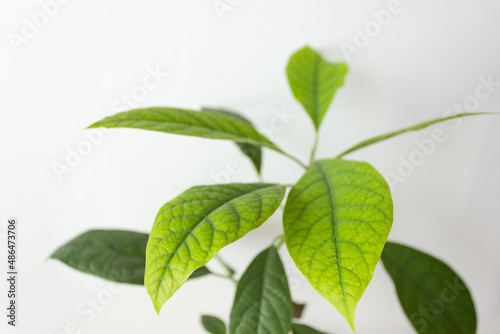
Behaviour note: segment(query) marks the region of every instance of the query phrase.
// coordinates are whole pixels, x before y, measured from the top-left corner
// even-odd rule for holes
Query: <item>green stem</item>
[[[282,234],[278,236],[273,240],[273,244],[276,249],[279,249],[285,241],[284,235]]]
[[[291,155],[283,151],[279,152],[282,153],[282,154],[295,162],[305,169],[309,168],[308,167],[298,159]]]
[[[238,281],[231,276],[221,274],[213,272],[211,274],[214,276],[230,280],[231,281],[236,284],[238,284]]]
[[[314,144],[311,152],[310,163],[311,166],[314,161],[316,152],[318,145],[319,139],[319,135],[317,131],[316,130],[315,135]]]
[[[230,278],[234,278],[233,277],[235,273],[235,271],[221,258],[218,254],[214,256],[216,257],[215,258],[221,265],[227,273]]]

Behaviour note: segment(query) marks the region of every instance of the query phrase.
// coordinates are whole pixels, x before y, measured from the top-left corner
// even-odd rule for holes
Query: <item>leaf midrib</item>
[[[121,251],[117,249],[113,249],[103,248],[92,246],[94,247],[78,246],[71,246],[71,249],[80,250],[92,250],[103,251],[103,250],[107,252],[112,253],[123,256],[136,258],[139,259],[143,259],[143,257],[139,255],[134,254]]]
[[[336,206],[335,199],[333,193],[333,186],[330,181],[330,179],[326,171],[319,161],[317,165],[320,172],[325,180],[325,182],[327,185],[330,196],[329,196],[332,209],[332,216],[335,236],[334,237],[335,241],[334,244],[335,248],[336,266],[338,271],[340,287],[341,287],[342,297],[346,310],[347,314],[351,317],[350,311],[347,302],[344,289],[345,290],[342,278],[340,260],[339,256],[338,241],[338,233],[337,224]]]
[[[257,334],[260,334],[261,330],[261,326],[263,313],[262,310],[265,291],[265,289],[267,278],[267,268],[269,263],[270,251],[271,250],[268,250],[264,261],[264,274],[262,280],[262,285],[260,293],[259,308],[259,317],[257,325]]]
[[[242,143],[261,144],[257,146],[264,146],[280,152],[279,148],[270,142],[257,131],[253,127],[252,125],[243,121],[227,115],[221,115],[239,123],[241,123],[246,127],[250,127],[249,131],[254,132],[253,135],[259,139],[247,137],[243,134],[239,132],[231,132],[224,129],[213,128],[214,120],[207,117],[204,121],[209,121],[212,125],[200,124],[195,125],[173,119],[169,116],[162,115],[159,110],[151,110],[162,119],[137,119],[136,117],[118,120],[102,120],[88,127],[91,128],[109,124],[127,122],[137,122],[152,123],[153,125],[164,124],[178,126],[183,126],[187,128],[192,128],[201,129],[206,131],[224,133],[224,134],[234,136],[231,140]],[[192,117],[193,115],[186,113],[184,116]],[[200,121],[197,118],[196,121]]]
[[[313,88],[314,102],[315,124],[316,127],[319,128],[320,121],[319,102],[319,80],[320,62],[321,60],[319,55],[315,54],[314,68],[313,75]]]

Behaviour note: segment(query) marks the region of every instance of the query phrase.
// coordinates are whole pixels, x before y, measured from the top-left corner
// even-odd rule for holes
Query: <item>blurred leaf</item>
[[[111,230],[92,230],[82,234],[59,248],[50,257],[59,260],[71,267],[80,271],[94,275],[108,280],[122,283],[139,284],[143,285],[144,281],[145,251],[148,238],[148,234],[129,231]]]
[[[385,267],[394,281],[400,302],[406,314],[419,334],[472,334],[476,333],[477,322],[475,308],[470,293],[461,278],[449,267],[438,259],[409,247],[402,245],[388,242],[383,251],[382,260]]]
[[[203,315],[201,321],[202,319],[202,324],[205,329],[210,333],[215,334],[225,334],[227,333],[227,329],[225,324],[223,321],[216,317],[207,315]]]
[[[326,61],[316,52],[309,47],[305,47],[294,54],[290,59],[287,69],[288,79],[294,96],[303,106],[312,119],[317,131],[334,97],[336,92],[343,84],[348,68],[346,63],[331,63]]]
[[[284,334],[289,334],[291,329],[292,317],[292,303],[287,278],[283,266],[276,249],[273,245],[261,253],[256,257],[247,269],[238,284],[230,320],[230,334],[237,334],[260,333]]]
[[[295,334],[326,334],[328,333],[321,332],[314,329],[305,325],[297,324],[294,323],[292,326],[292,333]]]

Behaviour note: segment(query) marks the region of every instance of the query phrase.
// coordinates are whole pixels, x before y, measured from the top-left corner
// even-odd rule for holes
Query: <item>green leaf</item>
[[[393,243],[387,243],[382,255],[382,262],[394,281],[400,302],[406,314],[419,334],[433,334],[437,333],[444,334],[472,334],[476,333],[477,322],[474,304],[469,291],[460,277],[446,264],[431,256],[406,246]]]
[[[146,248],[148,238],[148,234],[129,231],[113,230],[91,230],[79,236],[57,249],[50,257],[56,259],[77,270],[115,282],[144,285],[145,260]],[[201,267],[192,274],[191,278],[201,277],[212,273],[205,267]]]
[[[393,206],[389,187],[381,175],[369,163],[336,159],[326,159],[314,162],[296,185],[292,188],[285,207],[283,220],[286,244],[290,254],[297,266],[314,288],[340,312],[354,330],[354,310],[371,279],[392,225],[393,215]]]
[[[243,143],[267,147],[276,151],[283,153],[279,148],[265,137],[256,131],[253,126],[233,116],[210,112],[200,112],[191,110],[160,107],[151,107],[153,108],[137,109],[123,112],[106,118],[89,126],[89,128],[97,128],[101,127],[110,128],[131,128],[148,130],[174,134],[192,136],[211,139],[230,140],[239,143]]]
[[[262,159],[262,150],[261,146],[251,144],[247,143],[236,143],[240,149],[245,155],[249,157],[257,171],[260,176],[261,171]],[[248,124],[253,127],[254,127],[252,123],[247,119],[241,115],[235,112],[226,110],[209,108],[202,108],[202,111],[216,113],[226,115],[234,118],[244,122]]]
[[[227,329],[225,324],[223,321],[216,317],[207,315],[203,315],[201,319],[203,327],[207,330],[207,332],[214,334],[225,334],[227,333]]]
[[[292,333],[295,334],[326,334],[326,333],[318,331],[312,328],[305,325],[299,324],[295,324],[295,322],[292,326]]]
[[[374,137],[363,141],[350,148],[336,157],[340,158],[349,153],[377,143],[408,132],[421,130],[435,124],[446,121],[458,118],[471,116],[482,115],[494,115],[500,113],[493,113],[483,112],[481,113],[463,113],[457,114],[453,116],[431,120],[410,127],[395,131],[385,134]]]
[[[128,231],[112,230],[92,230],[82,234],[59,248],[50,257],[59,260],[71,267],[80,271],[94,275],[111,281],[134,284],[143,284],[144,280],[145,254],[146,246],[148,239],[148,234]]]
[[[275,247],[273,245],[258,255],[252,262],[243,275],[238,284],[230,319],[230,334],[236,334],[260,333],[287,334],[290,332],[292,321],[292,302],[285,270]]]
[[[237,240],[266,221],[278,208],[283,199],[287,187],[278,185],[266,184],[223,184],[225,185],[198,186],[191,188],[163,206],[159,211],[152,229],[146,252],[146,264],[145,285],[158,314],[161,307],[182,285],[194,270],[204,265],[214,257],[220,249]]]
[[[294,96],[303,106],[312,119],[317,131],[333,99],[338,88],[342,87],[346,75],[348,71],[348,67],[346,63],[331,63],[326,61],[316,52],[309,47],[305,47],[294,54],[290,59],[287,69],[288,79]]]

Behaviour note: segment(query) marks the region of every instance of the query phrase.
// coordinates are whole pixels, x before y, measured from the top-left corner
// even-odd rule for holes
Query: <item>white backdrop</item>
[[[495,0],[401,0],[398,5],[386,0],[328,1],[268,0],[131,1],[127,0],[47,1],[0,1],[1,36],[0,85],[1,208],[2,234],[9,216],[19,217],[19,327],[6,333],[203,333],[198,318],[204,312],[228,319],[234,291],[231,283],[214,277],[189,282],[168,301],[158,318],[143,287],[126,287],[118,291],[102,280],[80,273],[47,258],[55,248],[89,228],[120,228],[148,232],[160,206],[194,184],[208,184],[227,179],[233,182],[253,182],[256,178],[249,161],[230,143],[135,130],[121,129],[100,135],[90,144],[82,128],[127,106],[226,107],[245,113],[266,134],[270,129],[276,142],[306,161],[313,139],[311,122],[291,94],[284,71],[289,55],[306,44],[318,49],[331,61],[349,60],[350,72],[323,124],[318,157],[331,157],[364,138],[447,114],[449,108],[464,106],[473,111],[500,111],[500,86],[486,87],[481,81],[500,81],[499,2]],[[395,203],[395,223],[389,239],[419,248],[448,262],[467,282],[477,306],[480,334],[497,333],[500,326],[500,242],[500,186],[499,118],[488,116],[447,123],[357,152],[348,158],[367,160],[385,175],[396,175],[403,161],[413,160],[412,168],[401,170],[405,178],[391,184]],[[391,280],[380,266],[357,309],[357,331],[361,334],[414,334],[397,300]],[[352,333],[340,315],[310,287],[282,247],[281,252],[290,278],[294,300],[308,303],[303,321],[325,331],[338,334]],[[222,256],[241,272],[257,254],[281,231],[279,212],[265,225],[222,251]],[[274,153],[265,151],[264,180],[291,183],[300,178],[301,168]],[[422,155],[417,142],[429,142],[434,129],[441,129],[446,138],[428,155]],[[367,28],[372,37],[362,39],[359,32]],[[372,13],[393,9],[391,17]],[[0,294],[5,297],[6,281],[1,279]],[[54,172],[54,166],[66,165],[63,174]],[[88,151],[79,159],[71,154],[78,150]],[[340,46],[354,50],[352,54],[343,53]],[[279,115],[288,115],[282,122],[274,120]],[[2,314],[1,333],[7,327]]]

